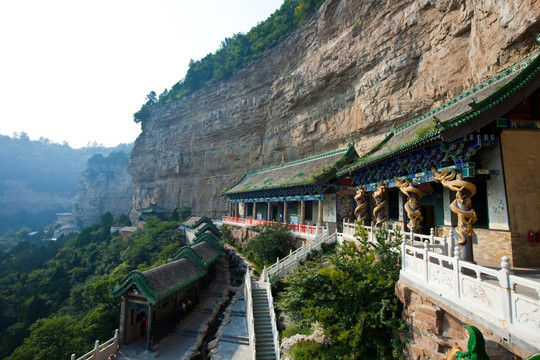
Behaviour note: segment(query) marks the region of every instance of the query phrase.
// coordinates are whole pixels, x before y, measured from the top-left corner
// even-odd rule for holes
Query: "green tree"
[[[310,324],[317,322],[322,326],[324,332],[331,340],[330,348],[321,348],[322,358],[359,359],[401,359],[403,344],[399,336],[406,330],[405,322],[400,318],[400,305],[395,293],[395,284],[399,277],[399,252],[394,251],[400,242],[399,237],[389,236],[387,231],[379,231],[376,235],[377,240],[374,247],[367,242],[367,234],[363,229],[358,232],[359,244],[345,243],[335,254],[325,257],[319,257],[299,267],[285,279],[286,290],[279,299],[279,307],[291,315],[297,322]]]
[[[271,225],[271,224],[253,228],[260,233],[249,242],[246,248],[246,252],[248,256],[254,263],[257,267],[261,268],[265,265],[269,265],[276,262],[276,258],[282,258],[286,256],[292,247],[292,237],[288,228],[280,224]]]
[[[77,321],[67,315],[45,319],[40,319],[30,327],[31,333],[30,337],[26,338],[21,346],[16,349],[6,360],[41,360],[64,359],[69,359],[72,353],[83,353],[84,349],[84,339],[80,336],[83,332]]]

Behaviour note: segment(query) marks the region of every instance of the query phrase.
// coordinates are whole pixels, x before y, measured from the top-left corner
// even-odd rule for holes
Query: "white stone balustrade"
[[[96,340],[95,345],[93,350],[78,358],[77,359],[75,354],[71,354],[71,360],[86,360],[90,359],[95,360],[107,360],[110,354],[116,353],[118,349],[118,328],[115,331],[114,337],[100,345],[98,340]]]
[[[329,234],[328,230],[324,230],[321,234],[317,235],[313,241],[309,242],[303,243],[301,247],[291,252],[287,256],[282,259],[277,259],[276,263],[263,269],[262,280],[268,282],[270,277],[275,274],[278,274],[280,278],[283,278],[298,266],[299,261],[304,260],[312,250],[320,250],[322,243],[328,243],[335,242],[337,233]]]
[[[252,287],[251,279],[250,270],[248,269],[245,276],[244,283],[244,297],[246,312],[246,318],[248,330],[249,345],[251,357],[251,360],[256,360],[255,335],[255,324],[253,312]]]
[[[458,246],[455,247],[453,257],[433,252],[427,247],[421,248],[407,244],[405,240],[402,245],[402,266],[400,278],[409,283],[432,294],[437,294],[440,299],[452,308],[496,331],[505,338],[510,336],[524,343],[525,348],[529,347],[531,352],[540,350],[540,283],[512,274],[507,256],[503,256],[500,271],[461,260]]]

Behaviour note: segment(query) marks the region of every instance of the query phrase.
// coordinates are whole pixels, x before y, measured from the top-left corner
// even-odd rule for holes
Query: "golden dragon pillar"
[[[421,229],[421,222],[423,218],[419,204],[420,199],[423,197],[423,192],[411,185],[411,183],[405,179],[401,180],[395,179],[395,184],[400,190],[408,199],[404,207],[408,217],[409,221],[407,226],[411,231],[415,233],[419,233]]]
[[[440,172],[433,168],[433,172],[435,180],[441,183],[445,187],[452,191],[456,191],[456,198],[450,205],[451,211],[457,215],[458,219],[458,224],[456,231],[459,237],[458,244],[459,244],[463,260],[473,261],[473,257],[472,238],[475,234],[472,226],[477,220],[477,216],[475,211],[471,205],[471,198],[476,194],[476,185],[461,179],[461,175],[457,175],[448,170]]]
[[[358,221],[359,221],[362,225],[367,216],[366,207],[367,209],[367,201],[365,198],[366,189],[364,185],[360,186],[359,186],[357,190],[357,194],[354,196],[354,200],[355,200],[357,205],[354,211],[354,214],[357,220]]]
[[[377,190],[373,193],[373,197],[375,200],[376,205],[373,211],[373,215],[376,222],[375,226],[379,227],[387,221],[386,210],[386,206],[387,202],[385,196],[387,186],[385,182],[381,180],[381,183],[377,186]]]

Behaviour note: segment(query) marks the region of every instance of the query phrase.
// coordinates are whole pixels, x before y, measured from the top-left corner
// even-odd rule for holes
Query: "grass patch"
[[[322,346],[315,342],[311,341],[302,341],[290,348],[288,353],[292,359],[297,360],[322,360],[331,358],[327,354],[327,348]]]
[[[305,326],[301,326],[297,324],[292,324],[283,329],[280,333],[280,337],[281,339],[290,337],[297,334],[304,335],[310,335],[313,333],[313,329],[311,327]]]

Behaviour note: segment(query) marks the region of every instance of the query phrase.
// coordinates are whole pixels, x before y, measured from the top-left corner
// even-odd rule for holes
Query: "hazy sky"
[[[218,49],[222,40],[239,32],[247,32],[259,22],[264,20],[282,4],[283,0],[125,0],[9,0],[0,2],[0,134],[11,135],[15,132],[26,132],[31,139],[47,138],[56,142],[66,141],[73,147],[80,147],[94,141],[109,146],[134,141],[140,132],[140,125],[134,123],[132,116],[145,101],[146,95],[153,89],[158,95],[184,77],[191,59],[197,60]]]

